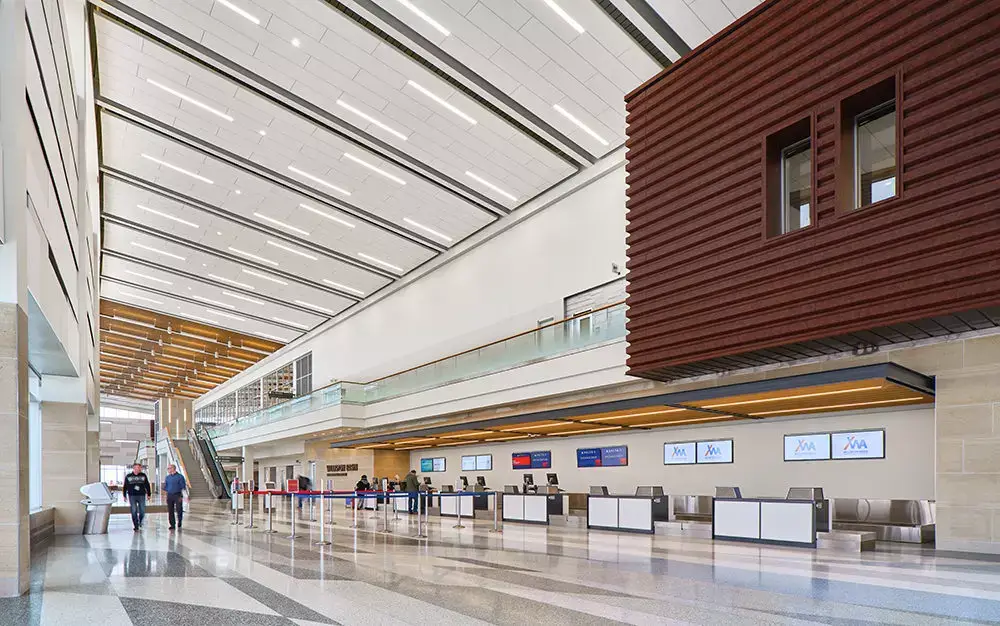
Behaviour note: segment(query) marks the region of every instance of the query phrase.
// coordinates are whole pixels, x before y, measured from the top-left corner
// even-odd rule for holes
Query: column
[[[937,452],[936,475],[936,545],[938,549],[1000,554],[1000,335],[965,340],[962,369],[938,373],[936,379],[936,434]]]
[[[42,505],[55,508],[55,534],[77,534],[82,533],[86,510],[80,503],[82,496],[79,490],[88,480],[88,412],[86,403],[42,401],[41,405],[42,437]]]
[[[30,560],[28,420],[28,340],[26,242],[26,190],[25,129],[29,127],[25,102],[25,0],[1,0],[0,5],[0,333],[0,596],[17,596],[28,590]]]
[[[243,483],[253,479],[254,464],[255,460],[252,448],[248,446],[243,446],[242,449],[243,462],[240,468],[240,478]]]

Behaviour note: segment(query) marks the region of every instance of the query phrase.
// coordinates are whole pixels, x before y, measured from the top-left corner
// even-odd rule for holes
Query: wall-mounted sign
[[[577,467],[603,467],[628,466],[628,451],[627,446],[610,446],[612,447],[594,448],[585,448],[577,449]]]
[[[676,443],[664,443],[664,464],[670,465],[687,464],[696,464],[696,442],[678,442]]]
[[[733,463],[733,442],[730,438],[726,440],[706,441],[699,441],[696,445],[697,463],[702,464],[729,463]]]
[[[870,459],[874,458],[879,459],[885,458],[885,430],[871,430],[867,431],[837,432],[831,434],[832,459],[854,459],[865,458]]]
[[[551,451],[535,451],[533,452],[520,452],[512,454],[512,469],[542,469],[551,468]]]
[[[326,475],[334,475],[337,473],[354,472],[358,472],[358,464],[330,464],[326,465]]]
[[[820,434],[784,435],[784,461],[826,460],[831,458],[831,439],[829,433],[818,433]]]
[[[421,473],[438,472],[444,472],[446,467],[445,457],[434,457],[432,458],[422,458],[420,461],[420,469]]]
[[[466,456],[462,456],[461,461],[462,471],[487,471],[492,470],[492,455],[468,455]]]

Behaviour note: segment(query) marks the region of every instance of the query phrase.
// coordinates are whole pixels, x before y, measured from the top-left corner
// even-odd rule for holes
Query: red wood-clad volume
[[[769,0],[628,96],[629,371],[634,375],[665,380],[1000,324],[1000,0]],[[852,103],[879,88],[895,90],[897,155],[896,197],[859,209],[853,209],[853,138]],[[811,225],[780,236],[768,223],[768,138],[796,124],[807,124],[812,145]]]

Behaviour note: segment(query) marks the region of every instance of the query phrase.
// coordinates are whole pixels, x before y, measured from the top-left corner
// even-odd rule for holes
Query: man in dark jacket
[[[419,480],[417,476],[416,470],[411,470],[409,474],[407,474],[403,482],[403,491],[409,492],[408,505],[409,503],[409,513],[416,513],[418,502]]]
[[[130,504],[130,509],[134,530],[138,531],[143,524],[145,513],[146,498],[151,495],[151,488],[147,475],[142,471],[143,467],[141,463],[135,463],[131,474],[125,475],[123,490],[124,497]]]

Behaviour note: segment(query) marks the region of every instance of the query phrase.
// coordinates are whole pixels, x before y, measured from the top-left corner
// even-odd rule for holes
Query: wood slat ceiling
[[[174,396],[193,398],[200,396],[279,349],[283,344],[123,304],[105,299],[100,303],[100,377],[102,393],[148,400]]]
[[[343,447],[362,449],[409,450],[531,439],[539,439],[632,430],[644,430],[667,427],[830,412],[886,408],[934,403],[934,396],[883,378],[874,378],[856,381],[840,382],[717,398],[668,406],[662,405],[601,413],[587,413],[582,409],[580,415],[479,427],[467,422],[436,428],[432,433],[411,428],[408,432],[388,433],[383,441],[371,442],[371,433],[360,445]],[[352,439],[358,440],[358,433],[352,433]]]

